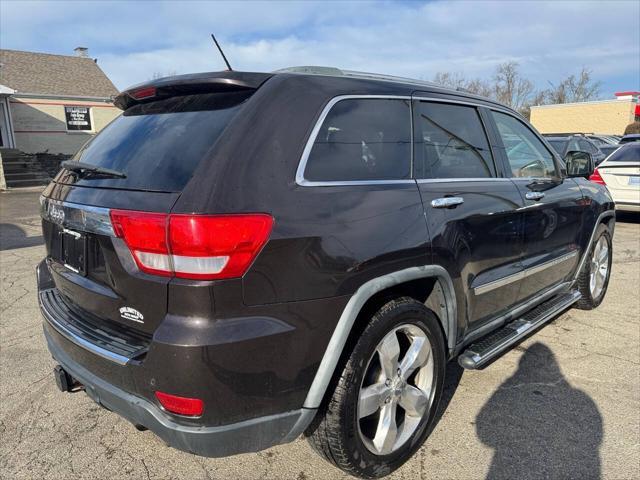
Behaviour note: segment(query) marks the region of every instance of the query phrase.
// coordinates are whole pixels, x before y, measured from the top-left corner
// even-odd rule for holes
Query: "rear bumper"
[[[129,393],[109,383],[90,372],[67,355],[61,344],[65,340],[45,325],[45,337],[50,351],[54,359],[75,379],[84,385],[85,391],[95,402],[127,419],[135,425],[141,425],[152,431],[161,438],[170,446],[188,452],[207,457],[219,457],[242,453],[259,451],[281,443],[292,441],[302,433],[315,414],[315,410],[304,409],[262,417],[222,426],[213,427],[182,425],[169,418],[159,407],[144,399]]]
[[[108,325],[92,327],[90,314],[83,318],[84,324],[73,317],[86,314],[65,310],[63,303],[46,297],[54,286],[43,261],[37,268],[39,297],[45,337],[52,356],[74,379],[84,385],[86,393],[97,403],[129,420],[154,432],[169,445],[178,449],[203,456],[214,457],[257,451],[294,440],[303,432],[315,415],[315,410],[298,407],[302,402],[291,408],[291,403],[269,394],[257,380],[262,379],[249,371],[222,369],[218,357],[233,361],[244,356],[257,356],[251,342],[272,341],[270,336],[219,345],[213,343],[202,345],[169,344],[153,340],[142,350],[133,337],[110,337]],[[184,417],[166,412],[156,400],[153,392],[157,390],[205,399],[205,412],[201,418]],[[264,367],[265,359],[251,362],[240,361],[240,367],[259,369]],[[115,350],[122,354],[122,362],[112,356]],[[276,357],[275,343],[268,351],[272,357]],[[173,333],[186,335],[189,331],[184,329]],[[273,383],[273,378],[268,377],[262,381]]]

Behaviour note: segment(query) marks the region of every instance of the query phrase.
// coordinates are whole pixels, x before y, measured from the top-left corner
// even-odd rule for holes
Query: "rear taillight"
[[[158,391],[155,392],[156,397],[165,410],[176,414],[188,416],[201,416],[204,409],[204,403],[201,399],[184,397],[173,395]]]
[[[607,185],[606,184],[604,180],[600,174],[597,168],[596,168],[589,178],[589,181],[603,185]]]
[[[273,225],[273,218],[267,214],[204,215],[162,214],[121,210],[111,210],[111,219],[116,236],[123,239],[129,248],[138,266],[142,271],[153,274],[183,278],[205,280],[224,279],[240,277],[245,273],[268,239]]]

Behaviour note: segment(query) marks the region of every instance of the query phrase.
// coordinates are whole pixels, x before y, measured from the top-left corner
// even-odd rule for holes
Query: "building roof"
[[[117,89],[93,59],[87,57],[59,55],[31,52],[0,49],[0,83],[17,91],[18,94],[31,94],[82,97],[100,97],[107,98],[118,93]]]
[[[622,105],[635,103],[632,98],[629,98],[628,101],[622,101],[619,99],[612,99],[580,102],[564,103],[541,105],[534,105],[529,108],[533,109],[564,108],[569,107],[584,106],[600,104],[617,104]]]

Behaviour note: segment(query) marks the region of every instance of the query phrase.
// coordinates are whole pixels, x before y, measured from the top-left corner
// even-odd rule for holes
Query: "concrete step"
[[[7,179],[6,183],[8,188],[34,187],[39,186],[45,186],[49,183],[49,179],[46,180],[42,179],[26,179],[24,180],[15,180],[10,183]]]

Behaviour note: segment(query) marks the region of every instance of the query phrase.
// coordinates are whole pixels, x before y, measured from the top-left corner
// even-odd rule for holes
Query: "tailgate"
[[[107,327],[125,326],[152,335],[167,314],[169,275],[145,273],[120,235],[115,234],[111,216],[113,210],[131,210],[157,217],[168,214],[200,163],[207,160],[218,139],[252,93],[250,89],[245,88],[240,91],[202,91],[203,85],[197,84],[196,93],[181,91],[174,96],[175,90],[152,87],[157,94],[140,102],[128,102],[125,112],[84,145],[74,158],[75,162],[67,162],[43,194],[41,211],[43,231],[47,250],[47,266],[57,289],[76,312],[83,311]],[[149,230],[141,226],[138,231],[139,238],[149,238]]]
[[[108,325],[120,325],[146,333],[152,334],[167,313],[167,289],[170,278],[144,274],[137,269],[128,249],[121,239],[115,238],[109,216],[109,202],[103,202],[102,206],[88,205],[41,196],[41,210],[43,233],[47,251],[47,266],[58,291],[74,306]],[[169,210],[175,201],[176,195],[155,193],[157,207]],[[136,192],[118,192],[118,204],[130,197],[136,197]],[[61,190],[53,185],[53,198]]]

